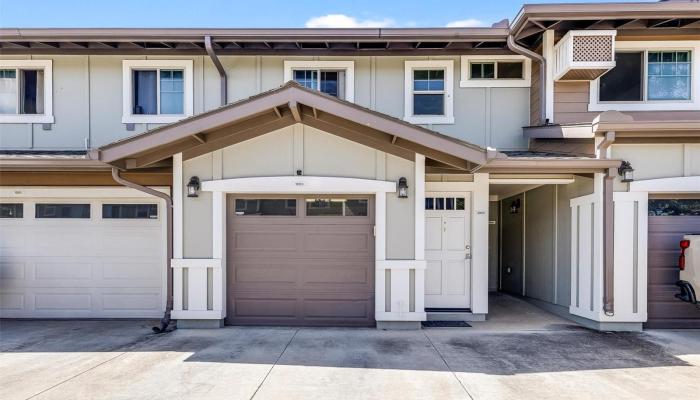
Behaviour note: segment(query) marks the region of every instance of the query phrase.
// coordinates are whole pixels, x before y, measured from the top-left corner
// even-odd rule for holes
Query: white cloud
[[[360,20],[354,17],[342,14],[329,14],[317,17],[313,17],[306,21],[305,26],[308,28],[343,28],[382,27],[386,27],[395,26],[395,21],[389,18],[377,20],[368,19]]]
[[[465,19],[463,20],[458,20],[450,22],[446,24],[446,27],[483,27],[484,23],[481,21],[477,19]]]

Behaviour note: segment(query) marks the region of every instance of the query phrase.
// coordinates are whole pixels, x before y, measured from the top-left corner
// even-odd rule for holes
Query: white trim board
[[[629,188],[630,192],[641,192],[664,193],[700,193],[700,176],[685,176],[683,177],[677,177],[653,179],[646,180],[634,181],[629,184]]]
[[[462,55],[460,61],[460,88],[480,88],[487,87],[504,88],[531,87],[531,60],[526,57],[518,55]],[[470,66],[471,62],[492,62],[496,63],[500,61],[523,61],[523,79],[471,79]]]
[[[5,69],[43,69],[44,73],[44,93],[43,97],[44,101],[44,114],[20,114],[18,109],[18,114],[4,114],[0,115],[0,123],[45,123],[54,124],[53,107],[53,83],[52,60],[0,60],[0,68]],[[17,96],[20,97],[19,82],[19,74],[15,79],[17,86]]]
[[[0,198],[68,198],[72,199],[81,198],[145,198],[160,199],[156,197],[134,189],[123,187],[116,187],[112,186],[106,187],[19,187],[0,187]],[[153,189],[166,194],[170,194],[170,189],[166,187],[151,187]]]
[[[306,60],[284,60],[284,83],[293,80],[292,72],[296,69],[324,69],[345,70],[345,100],[352,102],[354,102],[354,61],[350,60],[346,61],[328,61]]]
[[[122,104],[123,108],[122,119],[122,123],[172,123],[193,115],[194,113],[193,60],[132,60],[122,60]],[[132,89],[132,71],[140,69],[183,69],[184,93],[183,114],[172,115],[170,114],[136,115],[132,114],[132,100],[133,96]],[[157,77],[158,89],[160,86],[160,77]],[[158,100],[158,112],[160,112],[160,100]],[[159,99],[161,93],[157,93]]]
[[[397,192],[397,186],[396,182],[365,179],[336,177],[300,176],[277,176],[273,177],[238,178],[207,181],[202,182],[202,191],[217,192],[274,194],[362,194],[382,192]]]
[[[588,111],[606,111],[610,110],[625,111],[660,111],[683,110],[695,110],[700,109],[700,59],[700,41],[684,41],[615,41],[616,51],[645,51],[643,82],[644,99],[647,95],[646,91],[648,79],[647,74],[647,51],[668,50],[691,51],[691,100],[647,100],[635,102],[599,102],[599,78],[590,82]]]

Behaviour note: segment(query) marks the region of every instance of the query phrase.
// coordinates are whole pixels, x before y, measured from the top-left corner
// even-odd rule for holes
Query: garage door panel
[[[309,232],[304,235],[304,252],[310,252],[331,253],[346,252],[352,254],[357,254],[357,252],[365,253],[369,251],[370,243],[370,238],[368,232],[346,232],[340,233],[318,232]]]
[[[90,293],[77,294],[79,293],[71,294],[45,293],[35,293],[34,298],[35,310],[78,310],[89,311],[92,307],[92,297]]]
[[[228,217],[227,270],[229,292],[227,324],[359,326],[374,325],[374,252],[373,221],[370,217],[304,216],[303,210],[298,210],[300,215],[293,217],[277,217],[249,215]],[[232,214],[234,200],[231,196],[228,201],[228,213]],[[300,196],[296,197],[298,204],[305,204],[305,199]]]
[[[106,280],[118,281],[125,280],[138,280],[145,283],[157,284],[161,276],[160,266],[156,263],[143,262],[137,259],[117,262],[102,262],[102,278]]]
[[[21,311],[24,307],[24,294],[20,293],[0,293],[0,310],[17,311]]]
[[[298,277],[297,269],[293,265],[280,263],[261,262],[254,260],[236,262],[234,268],[235,273],[234,284],[239,287],[249,284],[262,283],[296,284]]]
[[[253,251],[258,252],[262,251],[285,252],[293,252],[297,249],[298,237],[298,232],[287,232],[281,231],[282,227],[276,226],[277,231],[263,231],[247,230],[234,233],[234,242],[233,251]]]
[[[297,313],[297,300],[295,296],[272,298],[260,298],[253,295],[250,297],[242,295],[237,297],[234,312],[234,316],[242,318],[248,317],[279,318],[283,318],[296,319]]]
[[[372,284],[366,266],[366,262],[353,264],[335,262],[331,263],[316,262],[303,270],[303,283],[311,285],[316,284],[327,284],[336,285],[341,287],[348,286],[366,286]]]
[[[367,299],[354,300],[352,299],[321,299],[307,298],[303,300],[304,314],[307,318],[314,319],[350,319],[366,320],[370,317],[370,313],[367,307]]]
[[[126,293],[104,293],[102,296],[102,310],[118,310],[122,311],[137,310],[159,310],[159,293],[134,293],[130,294]]]
[[[35,276],[37,280],[90,280],[93,276],[93,262],[53,262],[49,260],[45,261],[40,261],[35,263]]]
[[[0,262],[0,280],[24,280],[25,276],[26,263],[22,262]]]

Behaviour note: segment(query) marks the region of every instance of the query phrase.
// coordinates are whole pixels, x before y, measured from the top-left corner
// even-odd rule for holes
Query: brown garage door
[[[695,233],[700,233],[700,200],[650,200],[649,205],[648,270],[648,321],[645,325],[646,328],[700,328],[700,310],[694,305],[677,300],[674,295],[680,291],[675,284],[679,280],[678,259],[680,250],[679,243],[684,234]]]
[[[360,326],[374,326],[374,222],[372,200],[369,196],[357,197],[336,195],[263,197],[238,197],[230,195],[228,199],[227,268],[227,324],[240,325]]]

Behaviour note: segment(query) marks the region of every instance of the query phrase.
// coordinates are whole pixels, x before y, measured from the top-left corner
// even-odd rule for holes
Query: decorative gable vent
[[[615,42],[616,30],[604,30],[578,31],[570,31],[554,46],[553,53],[554,62],[553,66],[554,80],[593,80],[604,74],[615,66]]]

